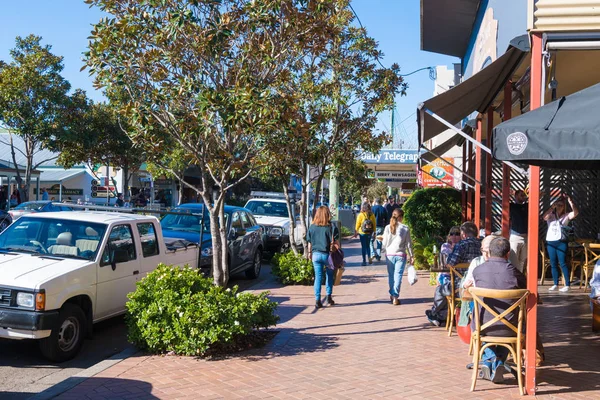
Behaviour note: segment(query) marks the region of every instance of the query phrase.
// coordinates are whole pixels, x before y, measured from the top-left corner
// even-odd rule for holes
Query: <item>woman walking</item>
[[[331,224],[331,215],[328,206],[320,206],[317,210],[307,233],[308,251],[311,256],[315,274],[314,292],[316,301],[315,305],[316,309],[324,307],[321,298],[321,288],[324,269],[326,276],[326,303],[332,307],[335,303],[332,298],[332,294],[334,278],[334,270],[330,267],[328,262],[330,250],[333,243],[339,240],[339,229]]]
[[[367,266],[367,257],[369,264],[372,264],[372,257],[370,253],[370,244],[375,231],[376,223],[375,215],[371,211],[371,205],[367,202],[362,202],[361,211],[356,220],[354,237],[360,236],[362,255],[362,266]]]
[[[578,210],[569,196],[564,196],[573,210],[567,214],[566,209],[566,201],[562,198],[558,199],[542,217],[547,222],[548,226],[546,238],[547,248],[551,266],[551,270],[554,283],[549,289],[549,291],[554,291],[558,288],[559,278],[559,271],[558,264],[560,264],[565,283],[564,287],[560,289],[560,292],[568,292],[570,289],[570,280],[569,271],[566,262],[566,257],[568,246],[568,237],[563,231],[563,227],[568,226],[569,222],[578,215]]]
[[[400,305],[399,295],[402,281],[402,277],[406,264],[409,255],[411,264],[414,262],[412,244],[409,228],[402,223],[404,213],[402,209],[395,209],[392,214],[389,225],[385,227],[383,238],[383,247],[386,253],[390,299],[393,305]]]

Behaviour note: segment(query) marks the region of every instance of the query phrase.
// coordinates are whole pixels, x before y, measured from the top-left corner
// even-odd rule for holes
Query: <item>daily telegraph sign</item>
[[[385,149],[375,153],[362,152],[358,154],[358,158],[367,164],[418,164],[419,151],[415,150],[391,149]]]

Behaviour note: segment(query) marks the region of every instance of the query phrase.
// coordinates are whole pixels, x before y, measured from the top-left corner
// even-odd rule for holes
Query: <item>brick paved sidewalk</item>
[[[359,267],[359,241],[344,242],[349,264],[342,285],[334,288],[335,306],[315,311],[312,287],[282,286],[270,279],[255,290],[271,290],[272,298],[279,302],[280,332],[266,347],[223,360],[209,361],[186,357],[138,355],[125,360],[61,395],[59,399],[185,399],[275,399],[279,398],[302,399],[395,398],[404,399],[492,399],[520,397],[515,379],[506,377],[506,383],[498,385],[479,380],[475,393],[469,392],[471,372],[464,367],[471,360],[467,353],[468,347],[455,335],[449,339],[443,329],[430,326],[423,313],[431,304],[433,288],[428,285],[428,275],[421,275],[419,282],[411,288],[404,278],[401,296],[402,306],[391,306],[387,289],[387,273],[383,262],[369,267]],[[590,331],[591,324],[584,297],[576,291],[570,296],[544,296],[545,302],[540,311],[540,325],[546,348],[548,364],[537,374],[541,398],[600,398],[599,340]]]

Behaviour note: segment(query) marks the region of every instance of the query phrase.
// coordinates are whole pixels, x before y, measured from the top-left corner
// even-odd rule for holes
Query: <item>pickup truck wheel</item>
[[[255,253],[253,263],[250,269],[246,270],[245,273],[246,277],[250,279],[257,279],[260,274],[262,263],[262,253],[260,249],[257,249]]]
[[[84,312],[76,305],[67,303],[60,309],[58,323],[49,337],[40,340],[40,349],[44,357],[52,361],[59,362],[66,361],[75,357],[80,349],[84,339],[86,318]]]

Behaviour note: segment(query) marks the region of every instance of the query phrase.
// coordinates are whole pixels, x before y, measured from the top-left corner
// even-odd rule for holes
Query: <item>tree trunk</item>
[[[123,167],[122,173],[123,179],[124,180],[123,185],[122,192],[125,198],[129,198],[129,169],[128,161],[125,161]]]
[[[306,171],[303,171],[303,175],[301,179],[302,193],[301,198],[300,221],[302,229],[301,228],[302,241],[304,254],[308,259],[308,243],[306,239],[306,234],[308,230],[307,223],[307,205],[309,200],[306,194],[307,188],[309,184],[306,180]]]
[[[286,182],[282,184],[286,202],[286,206],[287,206],[290,224],[289,233],[289,237],[290,247],[294,254],[298,256],[298,252],[295,245],[296,242],[295,237],[295,228],[296,226],[295,221],[295,217],[291,203],[290,199],[288,186]]]
[[[226,287],[229,277],[226,227],[224,213],[224,193],[220,193],[213,206],[210,206],[212,199],[212,195],[211,191],[207,190],[206,177],[203,175],[201,179],[202,189],[199,193],[204,201],[204,210],[208,210],[210,222],[210,226],[212,241],[212,265],[213,281],[216,286]]]
[[[180,179],[179,181],[178,198],[178,205],[181,205],[183,202],[184,184]]]

